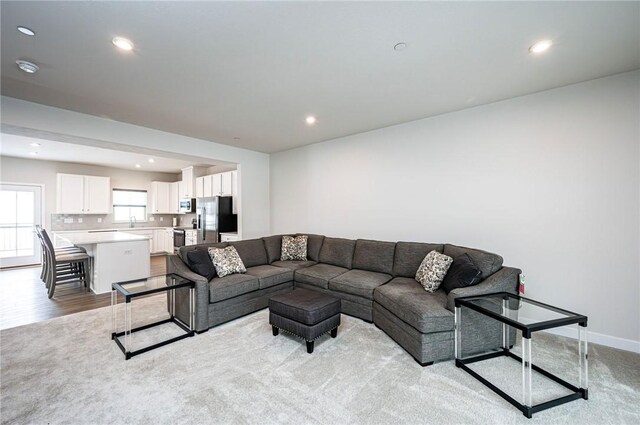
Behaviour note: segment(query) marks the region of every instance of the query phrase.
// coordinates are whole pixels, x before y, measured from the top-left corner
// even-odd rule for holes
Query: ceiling
[[[3,95],[230,145],[270,153],[600,77],[640,68],[640,2],[149,2],[2,2],[1,25],[1,89]],[[529,46],[541,38],[551,38],[555,44],[546,54],[529,55]],[[118,51],[110,42],[115,35],[127,37],[136,44],[133,52]],[[15,60],[31,60],[42,68],[32,76],[18,70]],[[15,28],[21,24],[36,31],[36,37],[23,36]],[[311,128],[303,123],[307,114],[317,115],[317,124]],[[393,46],[400,41],[408,44],[404,51],[395,51]]]
[[[145,154],[128,151],[102,148],[92,146],[39,139],[11,134],[4,133],[0,135],[0,155],[5,156],[43,160],[59,161],[95,165],[140,171],[156,172],[179,173],[181,169],[193,165],[209,167],[215,166],[215,162],[206,162],[199,158],[197,162],[187,159],[169,158],[147,153]],[[30,145],[37,142],[40,146],[36,147]],[[154,160],[153,164],[149,162],[149,158]],[[37,155],[33,155],[29,152],[37,152]],[[136,164],[140,165],[139,169]]]

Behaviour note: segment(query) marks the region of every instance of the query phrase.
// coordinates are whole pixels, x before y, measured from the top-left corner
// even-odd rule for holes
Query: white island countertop
[[[55,235],[59,238],[64,240],[73,245],[83,245],[109,243],[124,242],[143,240],[149,240],[148,236],[139,235],[123,232],[116,232],[74,233],[66,233],[55,232]]]

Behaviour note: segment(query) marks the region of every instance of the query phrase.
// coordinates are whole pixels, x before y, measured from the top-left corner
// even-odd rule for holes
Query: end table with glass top
[[[195,296],[195,283],[172,273],[167,275],[116,283],[112,284],[111,302],[112,312],[112,332],[111,337],[122,351],[126,360],[143,353],[185,338],[195,336],[194,328],[195,320],[194,314]],[[169,314],[168,318],[141,326],[132,329],[132,303],[134,299],[163,292],[167,292],[167,309]],[[132,342],[133,333],[148,329],[173,322],[178,328],[180,335],[134,350]],[[175,315],[176,298],[188,291],[189,309],[188,324]],[[118,331],[117,313],[118,309],[118,295],[124,299],[124,331]],[[179,302],[185,302],[183,295]]]
[[[456,366],[463,369],[517,408],[529,419],[534,413],[578,399],[588,399],[587,317],[511,293],[503,292],[474,296],[455,298],[455,323],[454,342],[455,362]],[[579,384],[576,386],[532,363],[531,348],[532,333],[573,324],[578,324],[578,348]],[[502,346],[500,350],[478,355],[462,357],[462,308],[467,308],[496,320],[502,323]],[[522,403],[509,395],[466,365],[506,355],[522,363]],[[570,394],[534,405],[532,401],[532,370],[569,390]],[[515,341],[510,341],[510,328],[514,328],[522,332],[522,358],[511,351]],[[548,320],[524,320],[522,317],[518,318],[518,313],[523,307],[527,309],[529,314],[548,318]]]

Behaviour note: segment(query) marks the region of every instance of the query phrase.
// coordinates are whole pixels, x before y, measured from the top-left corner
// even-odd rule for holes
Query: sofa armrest
[[[202,276],[191,271],[178,255],[172,254],[166,257],[166,270],[167,274],[172,273],[194,282],[195,282],[195,330],[198,332],[206,331],[209,327],[208,320],[209,294],[209,283],[206,277]]]
[[[519,274],[523,271],[519,269],[510,267],[503,267],[477,285],[461,288],[457,288],[449,292],[447,299],[447,309],[454,312],[454,300],[459,297],[480,295],[498,292],[505,292],[517,294]]]

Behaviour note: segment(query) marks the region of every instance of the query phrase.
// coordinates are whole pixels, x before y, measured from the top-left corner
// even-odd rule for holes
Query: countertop
[[[78,232],[69,232],[65,233],[57,232],[53,232],[57,237],[64,240],[73,245],[85,245],[107,243],[111,243],[135,241],[149,240],[149,237],[141,235],[137,235],[124,232],[100,232],[92,233],[86,232],[82,233]]]
[[[123,228],[113,228],[87,229],[73,230],[69,230],[53,231],[57,234],[80,233],[97,233],[120,232],[126,232],[142,230],[166,230],[173,229],[173,226],[165,226],[161,227],[145,227]]]

